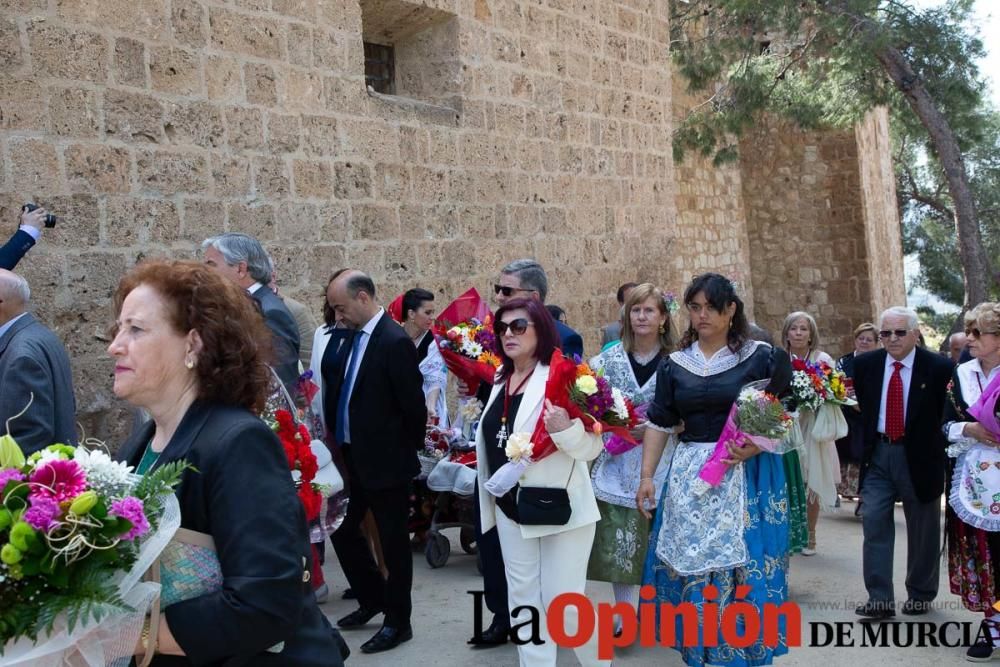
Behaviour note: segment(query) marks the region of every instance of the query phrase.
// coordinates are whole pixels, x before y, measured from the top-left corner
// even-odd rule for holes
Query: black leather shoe
[[[475,636],[467,642],[475,648],[489,648],[506,644],[509,638],[510,629],[508,624],[504,623],[499,617],[494,617],[492,623],[484,632],[477,636]]]
[[[931,604],[929,601],[923,601],[912,599],[908,599],[901,608],[901,612],[904,614],[913,616],[926,614],[930,610]]]
[[[413,638],[412,628],[397,629],[387,626],[383,626],[373,637],[361,645],[361,651],[368,654],[381,652],[393,649],[401,643],[408,641]]]
[[[362,607],[336,621],[339,628],[346,629],[358,628],[365,625],[374,617],[383,611],[380,609],[371,609]]]
[[[862,605],[858,606],[855,611],[857,615],[863,617],[859,620],[863,622],[886,620],[895,616],[892,602],[876,602],[870,601]]]

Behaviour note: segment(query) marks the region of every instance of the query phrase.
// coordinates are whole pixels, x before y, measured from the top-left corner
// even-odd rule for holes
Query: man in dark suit
[[[204,240],[202,244],[205,264],[213,268],[216,272],[243,287],[258,304],[268,327],[272,331],[275,358],[274,369],[286,387],[292,387],[298,379],[300,339],[296,322],[281,298],[268,287],[272,279],[269,257],[258,240],[248,235],[239,233],[227,233]]]
[[[940,550],[940,507],[946,471],[945,440],[940,428],[948,383],[954,366],[948,358],[918,347],[918,322],[916,313],[908,308],[894,307],[881,314],[879,336],[885,348],[857,356],[854,361],[854,384],[864,424],[864,450],[860,486],[863,502],[863,573],[869,601],[855,610],[865,620],[883,620],[894,616],[894,595],[892,577],[894,537],[894,501],[902,500],[907,530],[907,599],[901,610],[905,615],[925,614],[938,591]]]
[[[41,207],[29,212],[21,212],[19,229],[15,233],[0,249],[0,269],[13,270],[26,253],[34,246],[41,235],[45,219],[49,212]]]
[[[544,303],[548,292],[548,283],[547,276],[542,266],[533,259],[520,259],[511,262],[502,268],[497,282],[494,286],[495,300],[497,304],[502,305],[513,298],[536,298]],[[560,337],[562,352],[568,356],[583,357],[583,344],[581,335],[562,322],[556,321],[556,327]]]
[[[347,579],[361,606],[337,622],[342,629],[361,627],[379,613],[386,613],[381,630],[361,646],[362,653],[386,651],[412,638],[411,617],[412,559],[407,525],[410,482],[420,472],[416,453],[423,445],[427,416],[416,349],[407,335],[376,302],[375,285],[367,274],[349,269],[329,284],[326,298],[344,325],[354,331],[341,373],[336,373],[325,395],[324,410],[327,427],[341,447],[348,474],[349,504],[344,522],[331,538]],[[359,527],[369,508],[374,516],[389,577],[384,581]]]
[[[75,403],[69,358],[61,341],[56,335],[27,312],[30,301],[30,290],[27,281],[10,271],[0,269],[0,426],[5,433],[9,422],[9,433],[27,455],[55,443],[76,444]]]

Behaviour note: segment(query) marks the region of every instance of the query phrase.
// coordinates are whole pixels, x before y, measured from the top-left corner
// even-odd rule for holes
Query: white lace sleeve
[[[420,369],[423,376],[425,392],[438,387],[442,392],[447,390],[447,371],[445,363],[436,344],[432,344],[428,349],[428,353],[424,360],[420,363]]]

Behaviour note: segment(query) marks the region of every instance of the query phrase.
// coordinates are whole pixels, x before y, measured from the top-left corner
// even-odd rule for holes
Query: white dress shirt
[[[357,376],[360,371],[360,364],[363,360],[368,343],[376,325],[385,312],[383,308],[380,307],[376,315],[372,318],[360,329],[354,334],[361,337],[357,349],[359,357],[358,367],[350,379],[350,384],[341,389],[347,392],[347,405],[349,405],[354,386]],[[353,342],[352,347],[348,354],[345,364],[345,380],[348,376],[353,362]],[[345,414],[344,432],[348,437],[347,442],[350,442],[350,423],[348,414]]]
[[[894,364],[897,360],[887,353],[881,394],[878,424],[878,433],[886,434],[886,411],[889,383],[895,370]],[[907,356],[899,361],[904,365],[900,369],[900,374],[903,386],[903,418],[905,423],[912,372],[916,351],[915,347]]]
[[[259,289],[264,286],[259,282],[255,282],[255,283],[247,288],[247,292],[252,295]]]
[[[962,397],[970,407],[978,401],[982,393],[1000,372],[1000,366],[993,367],[988,376],[983,373],[981,363],[977,358],[958,365],[957,370]],[[971,422],[958,421],[948,424],[948,441],[955,443],[973,439],[965,437],[963,432],[965,425]]]

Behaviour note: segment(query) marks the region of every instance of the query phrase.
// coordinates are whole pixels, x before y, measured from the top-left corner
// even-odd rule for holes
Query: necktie
[[[336,439],[338,443],[342,444],[349,441],[348,424],[348,407],[352,385],[360,361],[359,354],[361,342],[365,333],[359,330],[355,334],[352,341],[351,357],[348,363],[348,369],[344,379],[338,399],[337,412]]]
[[[894,370],[889,382],[887,395],[885,425],[886,434],[892,441],[902,438],[905,432],[904,415],[903,384],[900,371],[903,366],[902,362],[897,361],[893,363]]]

